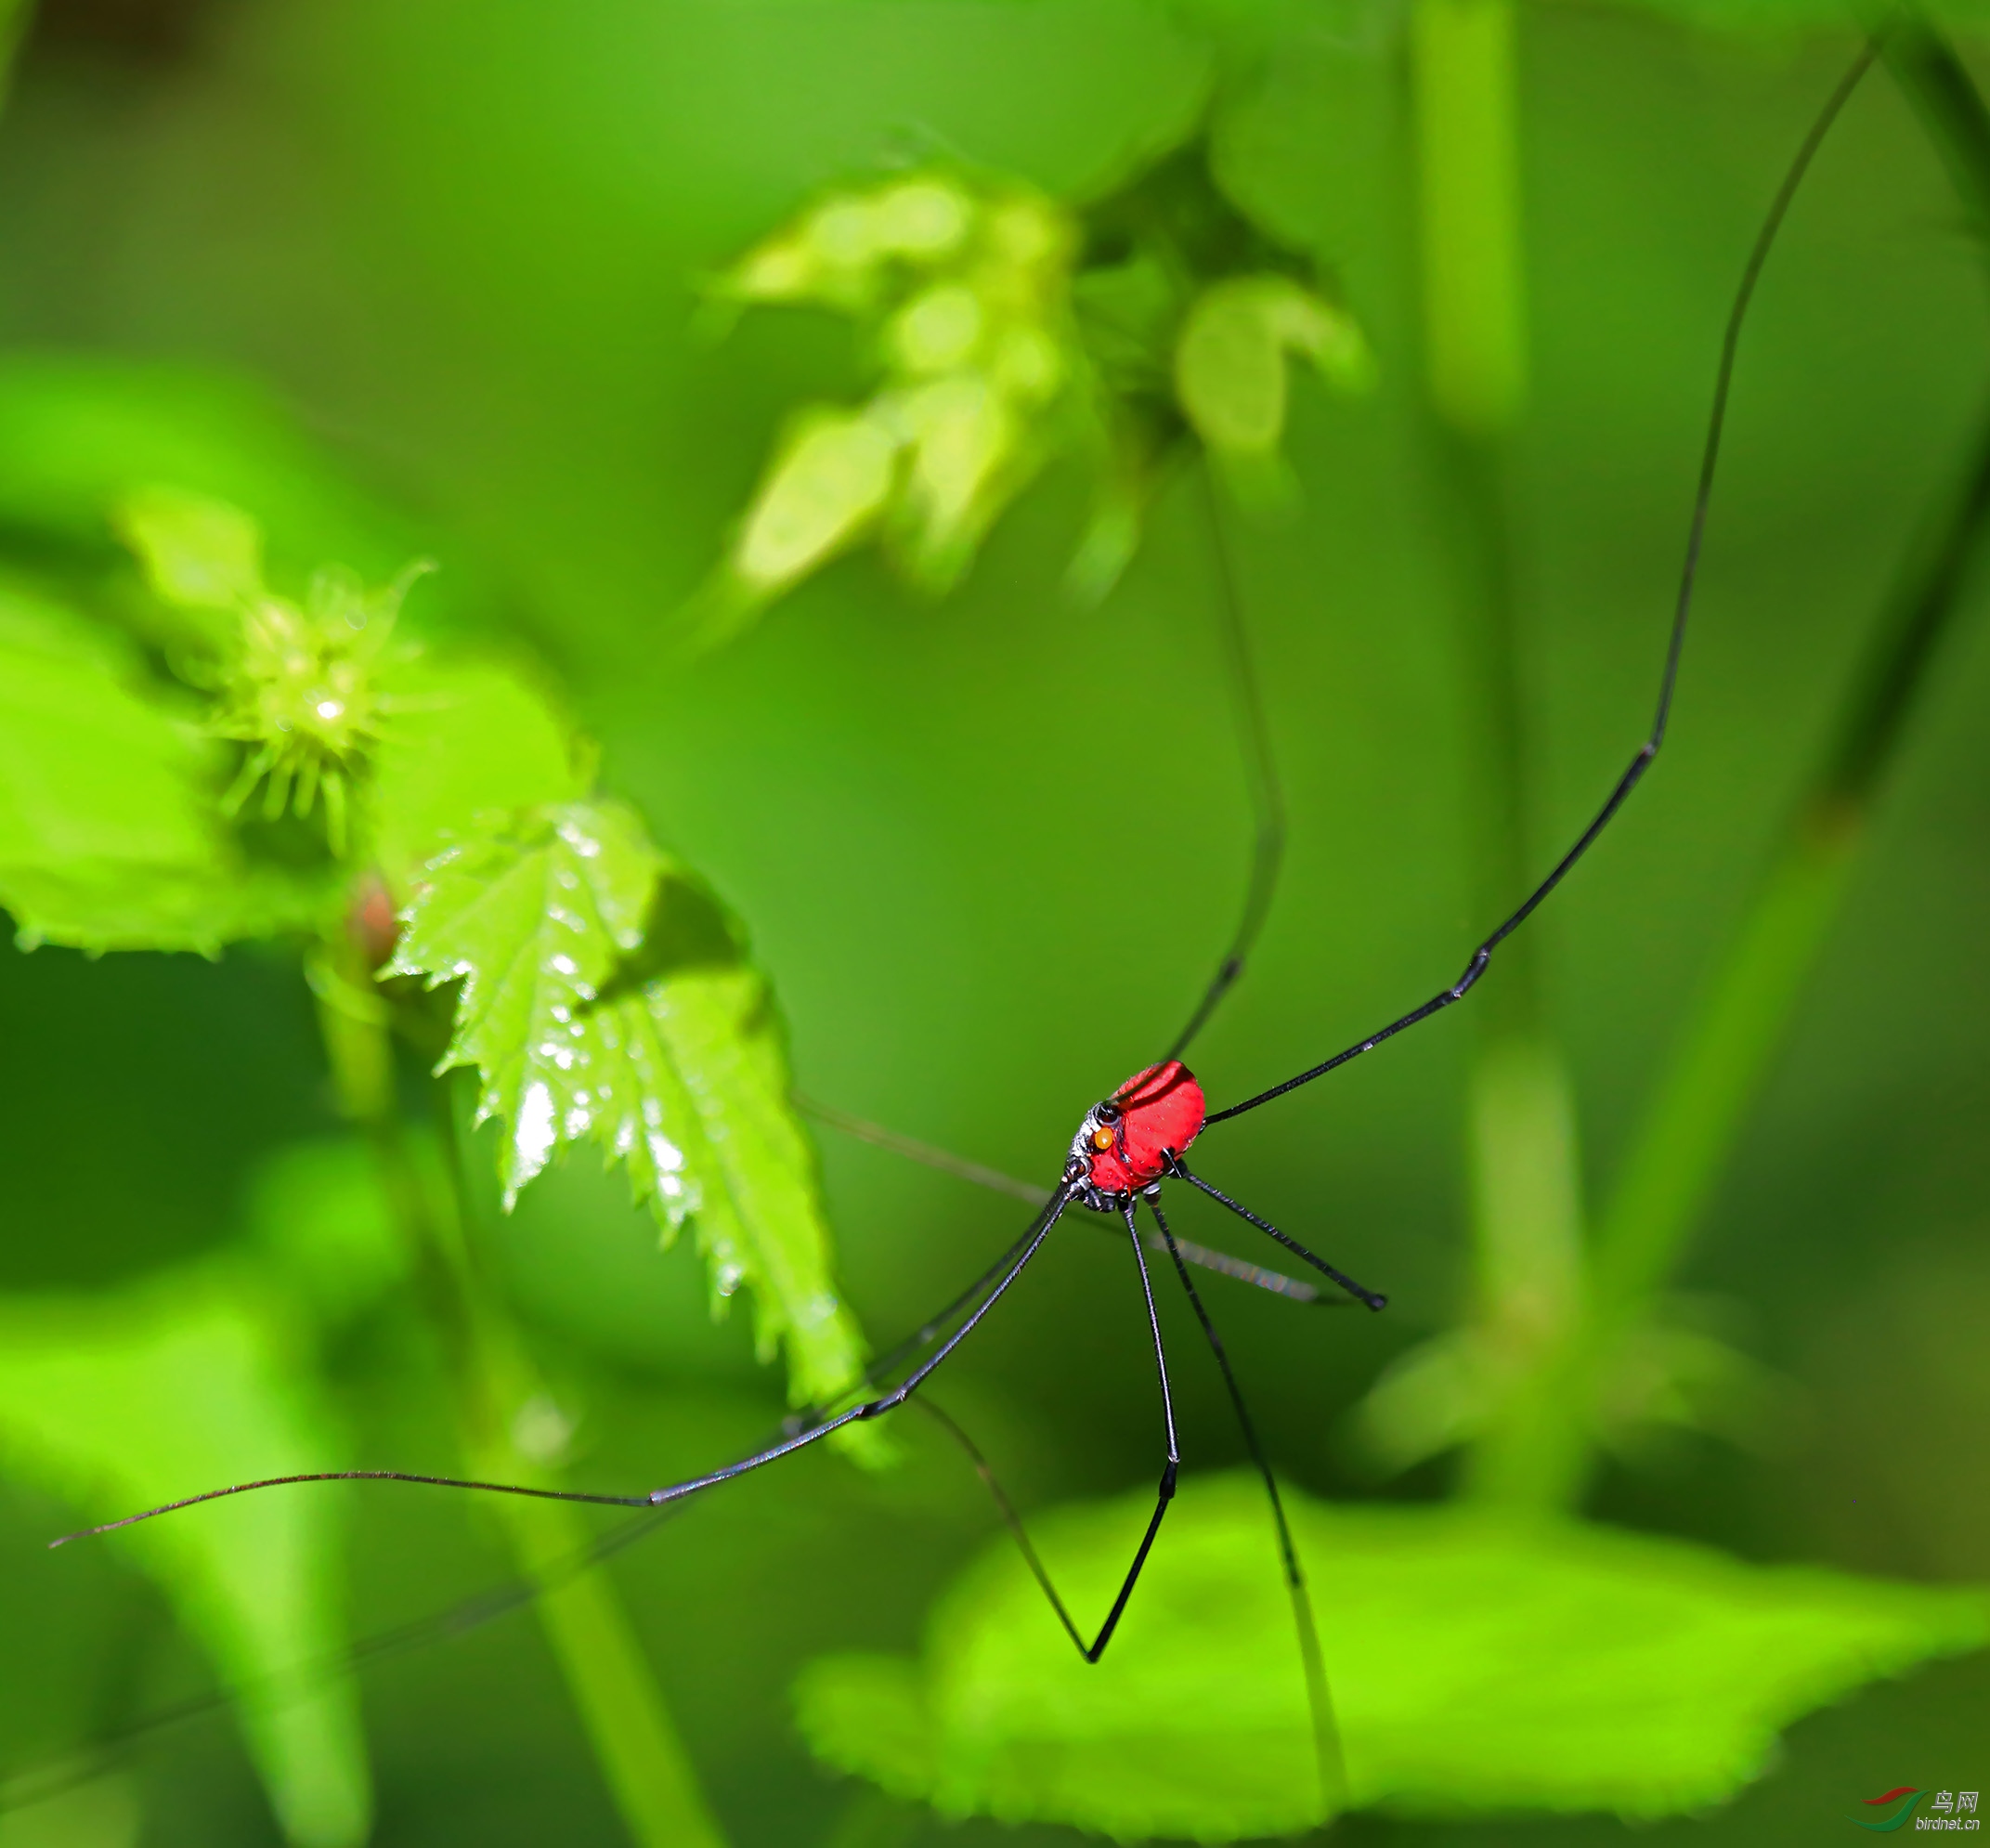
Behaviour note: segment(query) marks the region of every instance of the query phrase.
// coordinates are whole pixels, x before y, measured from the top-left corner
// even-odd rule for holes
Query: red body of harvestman
[[[644,1509],[665,1507],[811,1445],[846,1425],[879,1416],[906,1403],[1003,1296],[1073,1204],[1120,1218],[1126,1230],[1143,1288],[1160,1382],[1166,1444],[1155,1509],[1110,1610],[1089,1643],[1075,1625],[978,1451],[944,1412],[919,1400],[966,1450],[982,1473],[1056,1614],[1086,1659],[1098,1661],[1119,1622],[1175,1493],[1179,1461],[1166,1359],[1137,1213],[1146,1207],[1214,1354],[1278,1529],[1324,1767],[1335,1751],[1319,1647],[1303,1579],[1275,1481],[1221,1342],[1190,1276],[1189,1263],[1210,1258],[1177,1242],[1161,1210],[1162,1183],[1185,1181],[1267,1234],[1372,1310],[1386,1302],[1190,1170],[1183,1157],[1204,1130],[1311,1082],[1459,1001],[1478,982],[1498,948],[1557,887],[1619,811],[1663,744],[1689,611],[1740,329],[1769,248],[1817,148],[1875,55],[1868,46],[1832,92],[1783,180],[1751,250],[1726,325],[1681,580],[1651,730],[1588,826],[1520,906],[1475,949],[1459,978],[1421,1005],[1314,1067],[1224,1110],[1208,1113],[1202,1086],[1179,1057],[1237,976],[1262,922],[1283,835],[1275,814],[1261,813],[1258,852],[1242,926],[1190,1022],[1165,1059],[1138,1073],[1085,1113],[1059,1183],[1019,1240],[943,1310],[874,1362],[852,1390],[876,1394],[833,1413],[826,1407],[797,1418],[765,1449],[705,1475],[635,1496],[589,1493],[378,1470],[311,1473],[223,1487],[84,1531],[99,1534],[206,1501],[285,1484],[328,1480],[389,1480]],[[1255,694],[1233,614],[1229,642],[1250,719],[1255,720]],[[1276,784],[1261,753],[1253,767],[1274,809]],[[1214,1267],[1263,1282],[1254,1268],[1218,1260]],[[913,1356],[920,1357],[894,1386],[878,1390]]]
[[[1203,1126],[1207,1111],[1202,1087],[1179,1059],[1172,1059],[1136,1074],[1088,1113],[1072,1146],[1072,1163],[1083,1165],[1089,1189],[1084,1204],[1104,1211],[1121,1197],[1143,1189],[1171,1170],[1174,1162],[1189,1149]]]

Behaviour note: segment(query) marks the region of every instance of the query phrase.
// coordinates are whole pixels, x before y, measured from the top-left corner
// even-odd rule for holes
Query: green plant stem
[[[1526,321],[1523,280],[1515,9],[1510,0],[1417,0],[1411,14],[1411,48],[1418,157],[1420,247],[1428,389],[1438,414],[1455,429],[1482,436],[1499,435],[1517,421],[1526,395]]]
[[[1510,0],[1417,0],[1411,32],[1430,447],[1458,610],[1472,913],[1489,921],[1509,910],[1538,876],[1529,855],[1515,596],[1507,486],[1506,436],[1525,408],[1527,369],[1515,19]],[[1531,1378],[1580,1313],[1583,1282],[1581,1204],[1574,1099],[1565,1062],[1542,1020],[1535,947],[1526,933],[1507,944],[1475,1003],[1476,1045],[1467,1086],[1467,1153],[1474,1248],[1474,1297],[1466,1334],[1484,1393],[1493,1397]],[[1503,1500],[1507,1493],[1497,1454],[1475,1448],[1467,1461],[1466,1489],[1478,1499]]]
[[[439,1189],[413,1155],[398,1111],[386,1009],[349,944],[332,944],[317,983],[323,1035],[343,1109],[368,1138],[393,1215],[409,1246],[421,1295],[444,1347],[468,1475],[549,1488],[557,1480],[542,1463],[523,1453],[514,1437],[520,1413],[547,1397],[517,1334],[478,1273],[464,1232],[467,1199],[448,1091],[441,1096],[448,1186]],[[697,1785],[691,1761],[610,1581],[599,1571],[572,1572],[570,1563],[590,1542],[589,1529],[571,1504],[494,1496],[489,1506],[522,1572],[540,1586],[534,1605],[630,1836],[644,1848],[723,1848],[724,1838]]]
[[[1911,557],[1838,712],[1828,744],[1647,1108],[1595,1241],[1590,1308],[1561,1353],[1508,1408],[1495,1439],[1515,1500],[1543,1508],[1573,1505],[1588,1481],[1615,1359],[1651,1318],[1678,1267],[1750,1111],[1839,913],[1879,787],[1895,760],[1938,650],[1966,603],[1972,567],[1990,535],[1990,412],[1983,417],[1960,486]],[[1950,47],[1920,20],[1907,20],[1887,39],[1886,58],[1973,211],[1990,225],[1990,112]]]

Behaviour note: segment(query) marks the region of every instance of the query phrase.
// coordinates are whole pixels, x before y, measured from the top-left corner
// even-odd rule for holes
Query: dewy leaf
[[[315,914],[321,896],[312,881],[282,870],[245,866],[220,826],[215,809],[212,748],[193,725],[145,687],[139,670],[80,618],[14,591],[0,590],[0,897],[26,942],[47,941],[95,950],[132,948],[215,950],[232,938],[270,933],[303,923]]]
[[[579,1016],[622,957],[641,946],[644,914],[662,864],[636,815],[619,803],[596,802],[527,812],[446,851],[432,863],[406,917],[406,926],[388,974],[427,976],[432,984],[461,978],[464,983],[445,1068],[474,1065],[483,1077],[478,1117],[498,1117],[508,1130],[500,1169],[507,1208],[560,1144],[587,1133],[596,1103],[588,1069],[588,1026]]]
[[[752,1293],[762,1355],[785,1349],[792,1402],[817,1403],[849,1387],[863,1363],[861,1335],[834,1291],[829,1244],[808,1144],[789,1108],[787,1066],[768,991],[719,908],[650,841],[632,812],[596,800],[525,813],[449,850],[429,866],[388,972],[464,982],[447,1065],[474,1065],[482,1075],[480,1112],[506,1127],[500,1171],[508,1204],[563,1145],[591,1139],[628,1167],[636,1198],[648,1203],[668,1240],[687,1218],[694,1219],[719,1305],[744,1286]]]
[[[1765,1767],[1781,1728],[1871,1680],[1990,1642],[1990,1594],[1894,1584],[1812,1568],[1754,1567],[1698,1546],[1572,1523],[1526,1528],[1455,1508],[1332,1508],[1285,1491],[1318,1602],[1325,1659],[1355,1805],[1431,1815],[1604,1810],[1635,1820],[1685,1812],[1727,1800]],[[1242,1475],[1185,1479],[1112,1651],[1096,1668],[1079,1660],[1007,1537],[969,1568],[935,1609],[922,1661],[859,1655],[816,1661],[797,1687],[801,1725],[820,1758],[947,1813],[1063,1823],[1127,1840],[1152,1835],[1216,1841],[1302,1831],[1320,1821],[1304,1685],[1261,1487]],[[1094,1620],[1108,1605],[1151,1506],[1151,1496],[1069,1508],[1031,1524],[1035,1544],[1067,1598]]]
[[[227,1272],[205,1270],[157,1282],[112,1298],[0,1298],[0,1465],[60,1495],[90,1520],[108,1520],[227,1479],[337,1467],[323,1412],[297,1363],[298,1337],[249,1284]],[[335,1654],[345,1641],[337,1592],[335,1489],[247,1496],[124,1531],[111,1540],[163,1585],[185,1625],[212,1657],[223,1680],[240,1689],[236,1711],[288,1839],[309,1848],[342,1848],[365,1841],[370,1822],[369,1776],[357,1702],[349,1682],[301,1682],[298,1672]]]

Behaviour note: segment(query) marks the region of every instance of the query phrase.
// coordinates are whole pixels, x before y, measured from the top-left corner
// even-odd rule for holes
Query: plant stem
[[[1515,597],[1504,439],[1524,410],[1527,372],[1515,14],[1509,0],[1417,0],[1410,38],[1418,157],[1420,243],[1430,443],[1458,605],[1472,913],[1489,920],[1505,913],[1537,877],[1529,856]],[[1582,1225],[1574,1098],[1564,1061],[1542,1021],[1534,943],[1524,933],[1508,944],[1476,1006],[1475,1055],[1468,1081],[1467,1136],[1476,1274],[1468,1333],[1482,1391],[1495,1398],[1528,1380],[1563,1339],[1582,1301]],[[1498,1449],[1479,1446],[1469,1458],[1466,1485],[1476,1497],[1502,1502],[1511,1493]]]
[[[330,944],[315,973],[321,1026],[342,1107],[367,1137],[392,1212],[410,1252],[420,1291],[445,1348],[467,1474],[486,1478],[556,1487],[554,1475],[515,1440],[522,1412],[550,1402],[520,1337],[477,1270],[464,1232],[468,1201],[447,1087],[440,1096],[448,1185],[439,1190],[414,1156],[397,1110],[387,1011],[353,944]],[[493,1496],[490,1506],[524,1574],[540,1586],[534,1605],[630,1836],[643,1848],[723,1848],[724,1837],[700,1792],[689,1757],[610,1581],[599,1571],[572,1572],[570,1563],[590,1542],[589,1529],[571,1504]]]
[[[1440,416],[1456,430],[1495,436],[1517,421],[1526,395],[1526,337],[1515,71],[1515,18],[1511,0],[1417,0],[1411,15],[1411,67],[1418,152],[1420,240],[1427,377],[1431,399]]]
[[[1594,1441],[1615,1358],[1649,1318],[1680,1262],[1753,1104],[1840,907],[1879,787],[1894,761],[1939,648],[1964,605],[1971,567],[1990,535],[1990,413],[1983,417],[1959,488],[1912,554],[1839,709],[1829,741],[1646,1111],[1595,1241],[1592,1307],[1563,1352],[1508,1419],[1503,1435],[1516,1485],[1534,1506],[1567,1506],[1579,1500],[1592,1470]],[[1885,40],[1885,56],[1972,211],[1990,226],[1990,112],[1951,48],[1921,20],[1906,19]]]

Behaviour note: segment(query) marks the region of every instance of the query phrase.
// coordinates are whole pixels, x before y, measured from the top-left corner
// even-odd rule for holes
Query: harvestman
[[[1497,950],[1560,884],[1619,812],[1664,743],[1697,576],[1741,328],[1770,248],[1816,151],[1878,51],[1869,44],[1832,91],[1783,177],[1749,255],[1726,320],[1683,566],[1651,729],[1590,822],[1534,891],[1473,950],[1461,976],[1420,1005],[1307,1070],[1214,1113],[1182,1057],[1243,969],[1268,911],[1284,840],[1281,808],[1235,602],[1227,603],[1225,638],[1234,673],[1258,825],[1248,895],[1235,937],[1192,1015],[1162,1061],[1140,1071],[1085,1113],[1059,1181],[1021,1235],[991,1267],[927,1323],[875,1360],[853,1389],[878,1393],[836,1412],[825,1407],[793,1419],[776,1442],[722,1468],[639,1495],[593,1493],[371,1469],[305,1473],[222,1487],[61,1537],[50,1545],[113,1530],[202,1503],[274,1487],[334,1479],[391,1481],[640,1509],[661,1509],[813,1445],[836,1430],[906,1405],[1004,1295],[1073,1205],[1123,1223],[1140,1278],[1161,1389],[1166,1454],[1153,1512],[1105,1619],[1087,1644],[977,1448],[955,1422],[928,1400],[919,1401],[964,1448],[987,1483],[1031,1569],[1085,1660],[1098,1662],[1118,1626],[1176,1492],[1179,1459],[1167,1362],[1137,1210],[1147,1208],[1215,1358],[1276,1525],[1323,1758],[1332,1737],[1323,1671],[1303,1574],[1274,1477],[1224,1347],[1190,1274],[1190,1262],[1292,1295],[1314,1294],[1288,1279],[1177,1240],[1161,1209],[1163,1182],[1179,1181],[1205,1194],[1324,1276],[1349,1299],[1379,1311],[1386,1301],[1189,1168],[1184,1157],[1203,1133],[1318,1079],[1462,1000],[1480,980]],[[977,1179],[995,1178],[832,1111],[813,1107],[830,1122]],[[527,1594],[498,1594],[443,1621],[451,1627],[508,1607]],[[576,1565],[592,1563],[635,1536],[630,1529],[607,1537]],[[877,1390],[915,1356],[922,1356],[894,1386]]]

